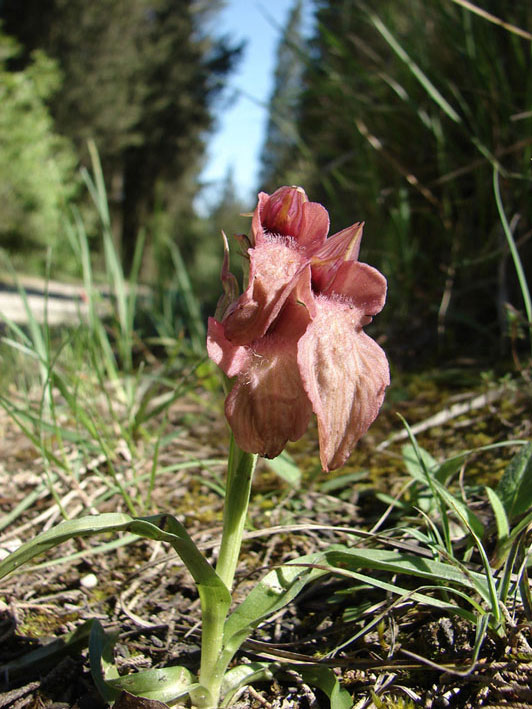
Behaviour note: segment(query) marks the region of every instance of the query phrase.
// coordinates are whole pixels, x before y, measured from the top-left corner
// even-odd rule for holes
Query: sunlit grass
[[[143,241],[139,239],[132,271],[126,279],[114,245],[102,172],[96,150],[91,146],[94,173],[84,172],[84,178],[100,220],[107,288],[95,277],[87,233],[80,215],[75,212],[67,223],[67,233],[83,277],[84,314],[79,310],[77,320],[57,329],[48,324],[46,299],[43,323],[33,312],[23,286],[17,286],[26,314],[26,324],[22,326],[4,318],[4,334],[1,344],[3,383],[0,393],[0,405],[41,457],[46,484],[65,516],[55,485],[59,475],[67,475],[74,485],[79,485],[79,471],[98,459],[105,469],[103,499],[110,494],[119,494],[130,513],[135,514],[149,506],[157,472],[157,461],[166,410],[197,384],[196,369],[204,358],[198,340],[203,327],[198,307],[188,286],[185,309],[192,336],[188,339],[175,331],[175,322],[165,322],[164,313],[158,315],[157,326],[166,330],[166,340],[159,347],[162,357],[152,353],[143,340],[146,336],[136,328],[138,321],[155,323],[152,294],[138,282]],[[118,459],[125,456],[134,472],[139,445],[153,448],[149,487],[141,486],[133,471],[127,478],[117,469]],[[7,526],[17,514],[11,513],[2,523]],[[99,496],[91,504],[97,508]],[[143,310],[149,317],[139,318]]]

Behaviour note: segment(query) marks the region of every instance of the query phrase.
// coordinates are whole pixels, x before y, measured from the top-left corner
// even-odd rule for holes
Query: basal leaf
[[[57,665],[62,658],[87,647],[92,626],[94,621],[89,620],[75,630],[43,646],[29,652],[21,657],[0,666],[0,676],[14,680],[18,677],[27,677],[29,672],[37,674],[43,673],[48,669]]]
[[[497,494],[503,505],[508,518],[511,522],[518,516],[530,510],[532,506],[532,442],[521,448],[518,453],[514,456],[506,468],[500,481],[496,489]]]
[[[134,518],[124,513],[107,513],[99,515],[91,515],[77,519],[67,520],[27,542],[0,562],[0,578],[1,578],[35,557],[72,538],[89,536],[102,533],[127,531],[142,537],[170,543],[178,553],[198,584],[217,587],[230,603],[230,594],[212,567],[198,549],[182,525],[172,515],[159,515],[142,518]]]
[[[489,601],[490,597],[485,578],[482,574],[463,570],[457,566],[434,560],[423,558],[410,554],[378,549],[352,549],[338,545],[333,545],[326,553],[328,562],[333,566],[353,570],[357,570],[362,568],[387,571],[393,574],[400,574],[419,577],[428,580],[434,584],[443,583],[454,583],[467,588],[473,587],[485,600]]]
[[[74,537],[84,537],[100,533],[125,530],[132,519],[129,515],[120,513],[105,513],[107,514],[96,515],[65,521],[27,542],[0,562],[0,578],[1,578],[35,557]]]
[[[107,685],[116,690],[124,690],[136,696],[157,700],[161,702],[172,702],[188,695],[190,691],[199,686],[194,676],[187,668],[180,666],[173,666],[162,668],[154,668],[137,672],[107,681]]]
[[[223,671],[235,653],[259,622],[286,605],[300,592],[305,585],[328,572],[327,569],[315,568],[308,568],[311,564],[319,564],[325,559],[321,552],[301,557],[268,573],[252,590],[245,599],[233,612],[227,619],[224,629],[224,647],[220,663]]]
[[[353,700],[349,692],[341,686],[336,676],[331,668],[323,666],[303,666],[296,667],[304,681],[311,686],[320,688],[328,697],[330,701],[330,709],[350,709],[353,705]]]
[[[277,663],[271,662],[250,662],[252,663],[238,665],[232,668],[225,673],[222,684],[221,691],[223,699],[220,707],[227,707],[231,706],[232,699],[235,693],[239,689],[256,681],[272,680],[273,676],[272,668],[275,669],[278,667]]]
[[[193,675],[187,668],[175,666],[160,669],[154,668],[123,676],[119,676],[113,661],[113,649],[116,639],[116,635],[106,633],[100,623],[96,621],[93,625],[90,637],[89,650],[91,673],[98,690],[104,699],[109,702],[114,700],[124,691],[135,696],[166,702],[174,701],[187,695],[190,690],[198,686]]]
[[[120,693],[119,689],[114,688],[108,684],[108,679],[114,679],[118,677],[118,671],[114,665],[113,650],[117,638],[117,634],[110,634],[105,632],[100,622],[95,620],[91,628],[89,643],[89,654],[91,674],[94,682],[98,691],[104,700],[108,702],[114,701]]]
[[[300,486],[301,478],[301,471],[290,455],[284,450],[280,455],[273,459],[266,461],[269,468],[279,477],[292,487],[296,488]]]

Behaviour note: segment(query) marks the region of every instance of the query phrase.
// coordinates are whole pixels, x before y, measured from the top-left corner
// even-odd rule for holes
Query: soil
[[[239,661],[276,658],[281,672],[272,682],[249,687],[237,700],[234,707],[309,708],[329,707],[327,696],[307,685],[289,663],[316,662],[331,666],[353,698],[355,709],[406,707],[514,708],[532,706],[532,636],[530,618],[519,603],[511,607],[504,639],[488,634],[477,659],[472,656],[476,630],[464,620],[424,608],[406,599],[400,603],[376,590],[353,587],[344,580],[327,577],[306,590],[270,622],[260,627],[239,654]],[[180,664],[197,670],[199,655],[199,608],[194,585],[176,555],[162,543],[143,541],[93,551],[112,539],[74,539],[0,581],[0,709],[104,709],[89,671],[86,646],[53,660],[53,665],[23,662],[27,653],[75,630],[91,619],[98,619],[107,631],[116,631],[115,659],[121,674],[144,668]],[[378,494],[397,495],[408,480],[400,454],[404,440],[386,440],[402,429],[396,415],[399,410],[412,424],[421,423],[437,411],[478,395],[479,391],[409,382],[396,387],[380,417],[339,475],[359,473],[359,482],[334,485],[317,467],[315,429],[289,449],[303,471],[305,495],[281,482],[263,461],[255,477],[249,524],[237,579],[236,601],[270,568],[290,559],[348,539],[345,534],[329,529],[334,526],[384,530],[401,522]],[[200,391],[173,404],[165,425],[168,438],[159,452],[157,481],[149,497],[153,450],[148,440],[139,439],[134,458],[124,443],[117,441],[113,459],[114,469],[141,514],[166,511],[176,515],[211,561],[215,558],[223,503],[216,489],[224,475],[228,436],[219,405],[212,406]],[[93,512],[127,511],[121,494],[113,493],[108,462],[100,455],[76,467],[77,446],[64,443],[63,455],[69,456],[76,474],[70,476],[42,457],[4,412],[0,416],[0,505],[4,516],[18,509],[0,535],[1,555],[65,518]],[[532,438],[531,392],[520,386],[507,389],[488,403],[418,433],[418,442],[438,457],[498,440]],[[509,448],[471,457],[462,473],[469,481],[493,484],[513,453]],[[118,709],[136,706],[157,707],[155,703],[138,704],[124,696]],[[347,642],[371,619],[380,619],[355,641]],[[477,507],[489,522],[489,510],[479,491]],[[22,666],[7,672],[4,666],[18,660]],[[55,477],[52,494],[46,477]]]

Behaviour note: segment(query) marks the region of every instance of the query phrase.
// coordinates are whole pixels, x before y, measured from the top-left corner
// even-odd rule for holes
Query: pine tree
[[[76,189],[74,174],[76,159],[74,150],[67,140],[55,133],[47,102],[60,85],[60,74],[55,62],[41,52],[35,52],[24,69],[17,71],[7,70],[6,65],[17,59],[19,48],[14,40],[0,31],[0,242],[16,263],[22,255],[27,270],[29,260],[37,263],[50,246],[57,252],[61,245],[61,227],[63,210]]]
[[[72,138],[83,158],[88,137],[94,139],[100,154],[114,218],[120,234],[125,268],[130,266],[139,228],[147,226],[154,208],[166,210],[177,216],[191,211],[191,203],[197,184],[193,177],[198,172],[206,135],[212,124],[211,107],[240,51],[225,38],[213,40],[205,29],[206,19],[219,9],[220,1],[207,5],[199,0],[74,0],[1,0],[0,16],[9,32],[24,42],[26,62],[34,48],[43,48],[58,61],[63,74],[63,84],[51,107],[60,132]]]

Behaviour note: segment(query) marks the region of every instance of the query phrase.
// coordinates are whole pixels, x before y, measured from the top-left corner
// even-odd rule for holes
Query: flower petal
[[[248,288],[231,307],[224,318],[225,336],[235,344],[248,344],[264,335],[278,314],[292,291],[296,288],[300,279],[305,279],[310,285],[310,271],[307,260],[302,253],[288,245],[284,239],[277,238],[263,243],[250,250],[250,276]]]
[[[223,324],[209,316],[208,323],[207,346],[207,351],[210,358],[228,377],[233,377],[246,370],[249,365],[251,355],[248,348],[241,346],[235,345],[225,337],[224,328]]]
[[[316,202],[308,202],[303,205],[303,215],[300,227],[298,233],[294,235],[299,246],[305,247],[309,251],[320,247],[326,240],[330,224],[329,215],[326,209],[320,204]]]
[[[389,368],[384,352],[374,341],[361,330],[362,312],[342,302],[320,297],[316,301],[317,314],[298,344],[298,363],[304,386],[318,420],[318,426],[321,464],[324,470],[332,470],[341,466],[349,456],[356,443],[367,430],[377,415],[383,400],[385,388],[389,383]]]
[[[267,238],[265,229],[262,223],[262,213],[271,195],[261,191],[258,195],[258,202],[252,216],[251,239],[252,247],[261,243]]]
[[[347,262],[356,262],[358,258],[364,223],[356,223],[349,227],[328,238],[320,248],[312,253],[311,261],[312,273],[312,283],[317,291],[324,291],[330,285],[342,263]]]
[[[225,408],[226,415],[239,447],[248,452],[257,453],[268,458],[276,457],[284,448],[288,440],[297,441],[306,431],[312,411],[310,403],[302,384],[297,363],[297,340],[274,336],[266,336],[253,345],[248,368],[238,376],[238,380],[227,398]]]
[[[323,245],[316,251],[312,255],[313,261],[322,262],[333,262],[337,260],[344,261],[355,261],[358,259],[364,224],[364,222],[357,222],[352,225],[329,237]]]
[[[309,202],[305,191],[300,187],[285,187],[278,188],[271,196],[263,192],[259,193],[257,206],[253,215],[252,224],[252,232],[254,243],[260,244],[270,235],[279,235],[291,237],[296,241],[297,245],[306,249],[317,249],[325,242],[329,228],[329,218],[327,210],[319,203]]]
[[[385,277],[376,269],[364,263],[347,261],[341,264],[328,288],[322,293],[326,295],[338,295],[346,297],[349,302],[368,316],[372,316],[380,312],[384,305],[386,296],[387,284]]]

